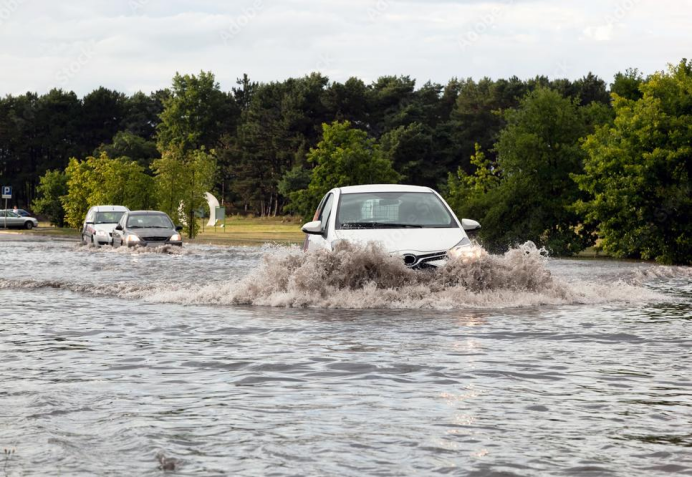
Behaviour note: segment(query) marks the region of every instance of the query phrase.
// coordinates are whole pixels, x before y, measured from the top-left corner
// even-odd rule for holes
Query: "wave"
[[[413,270],[405,266],[400,258],[389,254],[376,244],[359,245],[343,242],[333,252],[319,251],[303,253],[293,248],[274,248],[266,251],[259,266],[250,271],[245,277],[220,284],[200,285],[196,283],[131,283],[88,284],[50,280],[0,280],[0,288],[56,288],[98,296],[110,296],[162,303],[173,303],[187,305],[255,305],[259,306],[364,309],[450,309],[527,307],[541,305],[628,303],[663,301],[672,298],[642,285],[646,277],[645,272],[638,272],[627,280],[568,280],[554,276],[548,268],[548,253],[529,242],[502,255],[490,255],[479,249],[478,258],[450,260],[443,268],[426,270]],[[651,277],[680,275],[671,267],[666,272],[652,272]],[[154,249],[141,249],[153,253],[168,253]],[[125,248],[126,252],[114,253],[139,253]]]

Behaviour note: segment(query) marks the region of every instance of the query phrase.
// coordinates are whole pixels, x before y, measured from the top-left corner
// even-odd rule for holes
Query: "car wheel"
[[[30,230],[33,228],[33,223],[29,221],[28,220],[25,224],[25,229]]]

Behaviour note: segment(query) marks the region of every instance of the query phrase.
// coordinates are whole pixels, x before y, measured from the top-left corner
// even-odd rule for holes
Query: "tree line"
[[[434,187],[444,194],[458,214],[483,222],[481,237],[487,247],[498,250],[529,239],[567,256],[597,242],[611,255],[656,259],[670,263],[689,263],[692,252],[690,229],[690,154],[692,62],[685,61],[647,77],[633,69],[617,74],[610,85],[590,73],[580,79],[453,79],[444,85],[428,82],[419,87],[409,76],[384,76],[369,84],[357,78],[337,83],[318,73],[279,82],[259,83],[244,75],[230,91],[222,91],[211,72],[175,76],[170,89],[129,95],[101,87],[81,98],[57,88],[42,96],[32,93],[0,99],[0,182],[14,184],[20,205],[32,204],[73,227],[81,211],[94,200],[112,199],[135,208],[156,206],[174,215],[181,213],[194,228],[193,210],[202,203],[202,192],[212,190],[233,210],[262,216],[292,213],[310,217],[322,194],[331,187],[356,183],[397,182]]]

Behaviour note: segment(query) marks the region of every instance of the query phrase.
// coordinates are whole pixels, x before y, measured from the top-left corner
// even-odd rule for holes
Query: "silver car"
[[[88,211],[83,224],[81,235],[82,243],[96,245],[96,246],[112,244],[112,239],[113,231],[123,215],[130,210],[123,206],[103,205],[91,207]]]
[[[24,217],[10,210],[0,210],[0,228],[23,228],[29,230],[35,227],[38,227],[38,219],[28,216]]]

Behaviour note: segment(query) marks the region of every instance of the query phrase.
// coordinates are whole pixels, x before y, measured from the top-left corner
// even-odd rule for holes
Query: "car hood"
[[[370,229],[348,230],[335,230],[335,238],[359,243],[378,242],[390,253],[417,252],[421,253],[443,251],[449,250],[461,241],[466,236],[462,228],[426,228],[422,229],[407,228],[403,229]]]
[[[176,233],[175,229],[152,228],[144,228],[140,229],[128,229],[127,232],[136,235],[141,238],[152,237],[169,237]]]
[[[101,231],[105,231],[111,233],[114,229],[117,224],[94,224],[93,226],[95,230]]]

